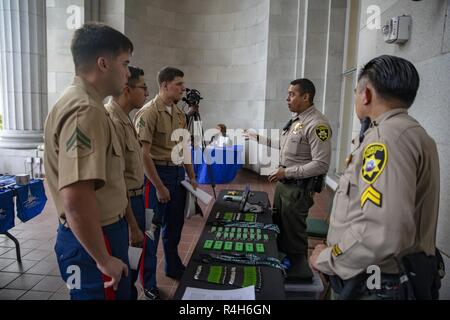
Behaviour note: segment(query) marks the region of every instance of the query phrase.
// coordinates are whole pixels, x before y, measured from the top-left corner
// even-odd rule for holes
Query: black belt
[[[333,291],[339,294],[339,299],[344,300],[354,299],[365,295],[376,294],[382,297],[388,298],[392,296],[399,296],[399,293],[403,290],[399,274],[381,274],[381,281],[379,289],[369,289],[366,282],[368,277],[368,276],[365,272],[345,281],[338,276],[328,276]]]
[[[311,178],[306,178],[308,179],[284,179],[279,181],[282,183],[288,185],[292,185],[294,184],[301,188],[306,188],[310,179]]]
[[[133,197],[140,196],[144,194],[144,186],[142,186],[142,187],[134,189],[128,190],[128,197]]]
[[[176,167],[180,167],[184,165],[182,164],[176,164],[170,161],[163,161],[157,160],[153,160],[154,164],[158,166],[163,166]]]
[[[66,219],[59,217],[58,218],[59,224],[63,227],[67,229],[71,229],[70,228]],[[111,225],[120,221],[125,218],[123,217],[125,216],[118,215],[115,220],[108,225]]]

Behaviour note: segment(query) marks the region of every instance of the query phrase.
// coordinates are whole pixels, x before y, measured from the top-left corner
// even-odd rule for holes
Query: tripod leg
[[[216,201],[217,197],[216,194],[215,185],[211,185],[213,192],[214,198]]]

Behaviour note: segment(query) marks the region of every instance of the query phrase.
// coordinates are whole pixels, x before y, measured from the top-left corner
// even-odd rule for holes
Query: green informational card
[[[212,240],[206,240],[204,244],[203,248],[209,250],[212,248],[214,241]]]
[[[256,218],[255,214],[251,213],[246,213],[244,216],[244,221],[247,222],[256,222]]]
[[[214,250],[218,250],[218,251],[222,250],[223,242],[224,241],[216,241],[214,244]]]
[[[254,252],[254,248],[253,243],[246,243],[245,247],[245,251],[248,253],[252,253]]]
[[[233,246],[233,242],[225,242],[224,249],[226,251],[232,251]]]
[[[224,267],[220,266],[211,266],[209,272],[207,281],[211,283],[215,283],[217,284],[221,283],[222,274]]]
[[[232,221],[234,216],[234,214],[230,212],[226,212],[225,214],[224,212],[223,219],[223,220],[228,221]]]
[[[242,252],[244,250],[243,243],[239,242],[235,243],[235,251],[240,252]]]
[[[257,244],[256,245],[256,251],[257,253],[261,253],[261,254],[265,252],[265,249],[263,244],[259,243]]]

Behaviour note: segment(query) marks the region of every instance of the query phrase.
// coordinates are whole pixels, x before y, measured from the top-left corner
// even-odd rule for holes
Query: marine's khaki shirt
[[[63,201],[60,195],[60,190],[77,182],[91,180],[95,181],[96,195],[97,202],[100,213],[100,225],[105,226],[118,221],[119,216],[123,216],[128,203],[124,178],[124,164],[121,147],[115,132],[114,125],[102,103],[102,99],[94,89],[80,78],[76,77],[73,84],[65,90],[63,94],[49,114],[45,126],[45,169],[49,188],[55,202],[58,214],[64,221],[65,217]]]
[[[153,160],[160,161],[172,161],[172,150],[179,145],[177,141],[172,141],[172,133],[179,128],[186,129],[186,123],[185,114],[175,105],[172,106],[172,115],[168,112],[164,103],[160,96],[158,95],[148,103],[137,113],[134,121],[139,138],[141,142],[147,142],[150,146],[150,156]]]
[[[399,273],[393,258],[413,252],[423,251],[429,255],[434,255],[440,186],[439,181],[439,162],[436,144],[415,119],[408,115],[406,109],[395,109],[384,114],[374,121],[371,128],[366,132],[363,143],[357,147],[348,160],[348,166],[340,180],[338,189],[335,196],[327,242],[330,247],[324,250],[318,257],[317,264],[319,270],[330,275],[337,275],[345,280],[367,270],[370,265],[378,265],[384,273]]]
[[[115,101],[111,100],[105,107],[109,113],[109,114],[115,125],[117,135],[124,155],[125,167],[125,181],[128,190],[135,190],[143,187],[144,181],[143,159],[141,145],[135,128],[129,117]]]
[[[285,173],[287,179],[300,179],[323,175],[328,172],[331,156],[331,137],[332,133],[328,121],[324,115],[313,106],[311,106],[295,118],[289,130],[283,132],[280,141],[280,165],[286,167]]]

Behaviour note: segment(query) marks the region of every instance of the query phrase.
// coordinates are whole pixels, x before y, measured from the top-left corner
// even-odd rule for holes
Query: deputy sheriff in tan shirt
[[[372,121],[370,127],[364,134],[362,143],[357,143],[355,149],[347,159],[347,166],[340,180],[334,201],[327,241],[328,246],[318,246],[311,256],[311,264],[320,271],[345,281],[366,273],[369,266],[378,266],[383,274],[397,275],[395,280],[384,290],[383,295],[391,294],[391,299],[397,296],[393,288],[399,288],[399,269],[395,260],[409,253],[421,252],[434,257],[439,200],[439,164],[436,144],[419,123],[407,113],[407,109],[414,99],[418,87],[419,79],[418,73],[412,64],[400,58],[389,56],[382,56],[373,60],[363,69],[356,92],[356,110],[360,119],[375,111],[380,113]],[[383,70],[391,77],[393,82],[404,86],[393,93],[395,99],[387,100],[382,99],[370,80],[366,80],[366,74],[379,72]],[[399,92],[411,92],[407,97],[413,97],[408,100]],[[412,79],[398,79],[404,75],[411,75]],[[366,291],[355,297],[372,294]],[[407,107],[385,107],[397,104]]]
[[[426,132],[415,119],[408,115],[406,109],[394,109],[375,119],[365,135],[363,143],[357,146],[348,159],[348,166],[341,177],[334,201],[327,242],[331,246],[321,253],[317,261],[318,269],[327,274],[335,274],[346,280],[366,271],[369,265],[378,265],[383,273],[396,274],[398,270],[394,257],[398,257],[411,252],[425,251],[428,255],[434,255],[435,245],[435,237],[439,199],[439,173],[438,156],[435,142]]]
[[[310,208],[314,203],[313,199],[314,193],[312,189],[313,179],[326,174],[328,172],[331,156],[331,142],[332,132],[328,121],[324,115],[314,107],[315,86],[309,79],[299,79],[292,82],[289,88],[289,95],[287,99],[289,110],[295,115],[284,128],[279,142],[280,152],[280,168],[268,178],[270,182],[277,182],[274,200],[274,222],[278,224],[281,232],[277,239],[279,250],[287,255],[292,266],[288,271],[288,278],[303,277],[299,275],[302,271],[300,265],[305,259],[308,246],[306,231],[306,219]],[[257,135],[256,139],[261,143],[274,147],[279,143]]]

